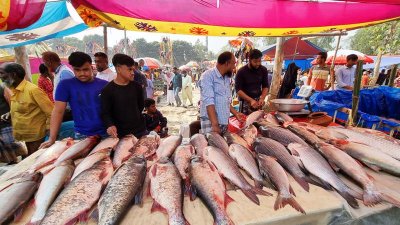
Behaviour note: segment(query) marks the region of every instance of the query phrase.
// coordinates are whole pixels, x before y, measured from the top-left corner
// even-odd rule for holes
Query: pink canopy
[[[117,28],[140,31],[202,35],[227,36],[285,36],[355,29],[400,18],[400,5],[398,0],[376,0],[328,1],[318,2],[314,1],[286,0],[178,0],[171,1],[159,0],[111,0],[98,2],[97,0],[71,0],[84,22],[90,26],[98,26],[104,22]]]

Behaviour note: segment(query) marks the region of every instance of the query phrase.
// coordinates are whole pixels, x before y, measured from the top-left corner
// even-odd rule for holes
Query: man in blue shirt
[[[358,56],[354,54],[351,54],[346,57],[346,65],[345,65],[337,70],[335,74],[337,83],[337,89],[340,90],[348,90],[352,91],[355,78],[356,68],[353,66],[357,63],[358,59]]]
[[[182,89],[182,75],[181,75],[176,67],[173,68],[173,73],[175,74],[172,81],[173,85],[175,99],[177,106],[177,107],[181,106],[182,102],[179,96],[179,93]]]
[[[203,73],[200,80],[201,102],[200,114],[201,116],[200,120],[202,133],[216,132],[221,134],[227,130],[230,114],[231,113],[240,121],[242,122],[244,115],[236,111],[231,105],[232,98],[231,97],[231,89],[230,82],[236,63],[236,59],[231,52],[225,52],[220,54],[218,58],[216,67]]]
[[[90,56],[82,52],[73,52],[68,59],[70,64],[73,68],[75,74],[74,78],[61,81],[57,89],[55,97],[55,105],[51,116],[49,140],[43,143],[40,148],[50,147],[56,141],[64,113],[68,102],[71,107],[75,126],[75,139],[81,139],[90,136],[97,135],[106,136],[106,131],[101,118],[101,114],[100,95],[101,91],[109,82],[94,77],[91,65],[92,65],[92,60]]]

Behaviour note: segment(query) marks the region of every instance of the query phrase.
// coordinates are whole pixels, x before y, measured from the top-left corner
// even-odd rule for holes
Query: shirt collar
[[[216,74],[218,78],[224,78],[220,73],[218,69],[217,68],[216,66],[214,69]]]
[[[22,91],[23,91],[27,83],[27,82],[24,78],[20,83],[15,89],[15,90]]]
[[[60,64],[55,71],[56,75],[57,74],[63,65],[64,64]]]

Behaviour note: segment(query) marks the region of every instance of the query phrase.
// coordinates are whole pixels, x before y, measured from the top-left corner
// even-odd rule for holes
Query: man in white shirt
[[[116,73],[115,73],[109,68],[108,63],[108,58],[106,54],[102,52],[98,52],[94,54],[95,58],[95,62],[97,71],[98,71],[96,77],[98,78],[109,82],[115,79],[116,77]]]
[[[337,86],[336,86],[338,90],[348,90],[352,91],[353,89],[354,82],[355,78],[356,68],[353,66],[357,63],[358,59],[358,56],[354,54],[351,54],[346,57],[347,64],[337,70],[335,74],[337,82]]]

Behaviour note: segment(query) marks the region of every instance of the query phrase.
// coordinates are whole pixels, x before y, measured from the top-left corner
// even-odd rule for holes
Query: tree
[[[269,46],[275,44],[276,44],[276,38],[274,37],[264,37],[263,39],[262,37],[262,42],[264,46],[264,47]]]
[[[335,39],[333,36],[328,36],[326,37],[319,37],[311,39],[309,41],[321,48],[327,51],[333,50],[335,48],[332,45]]]

